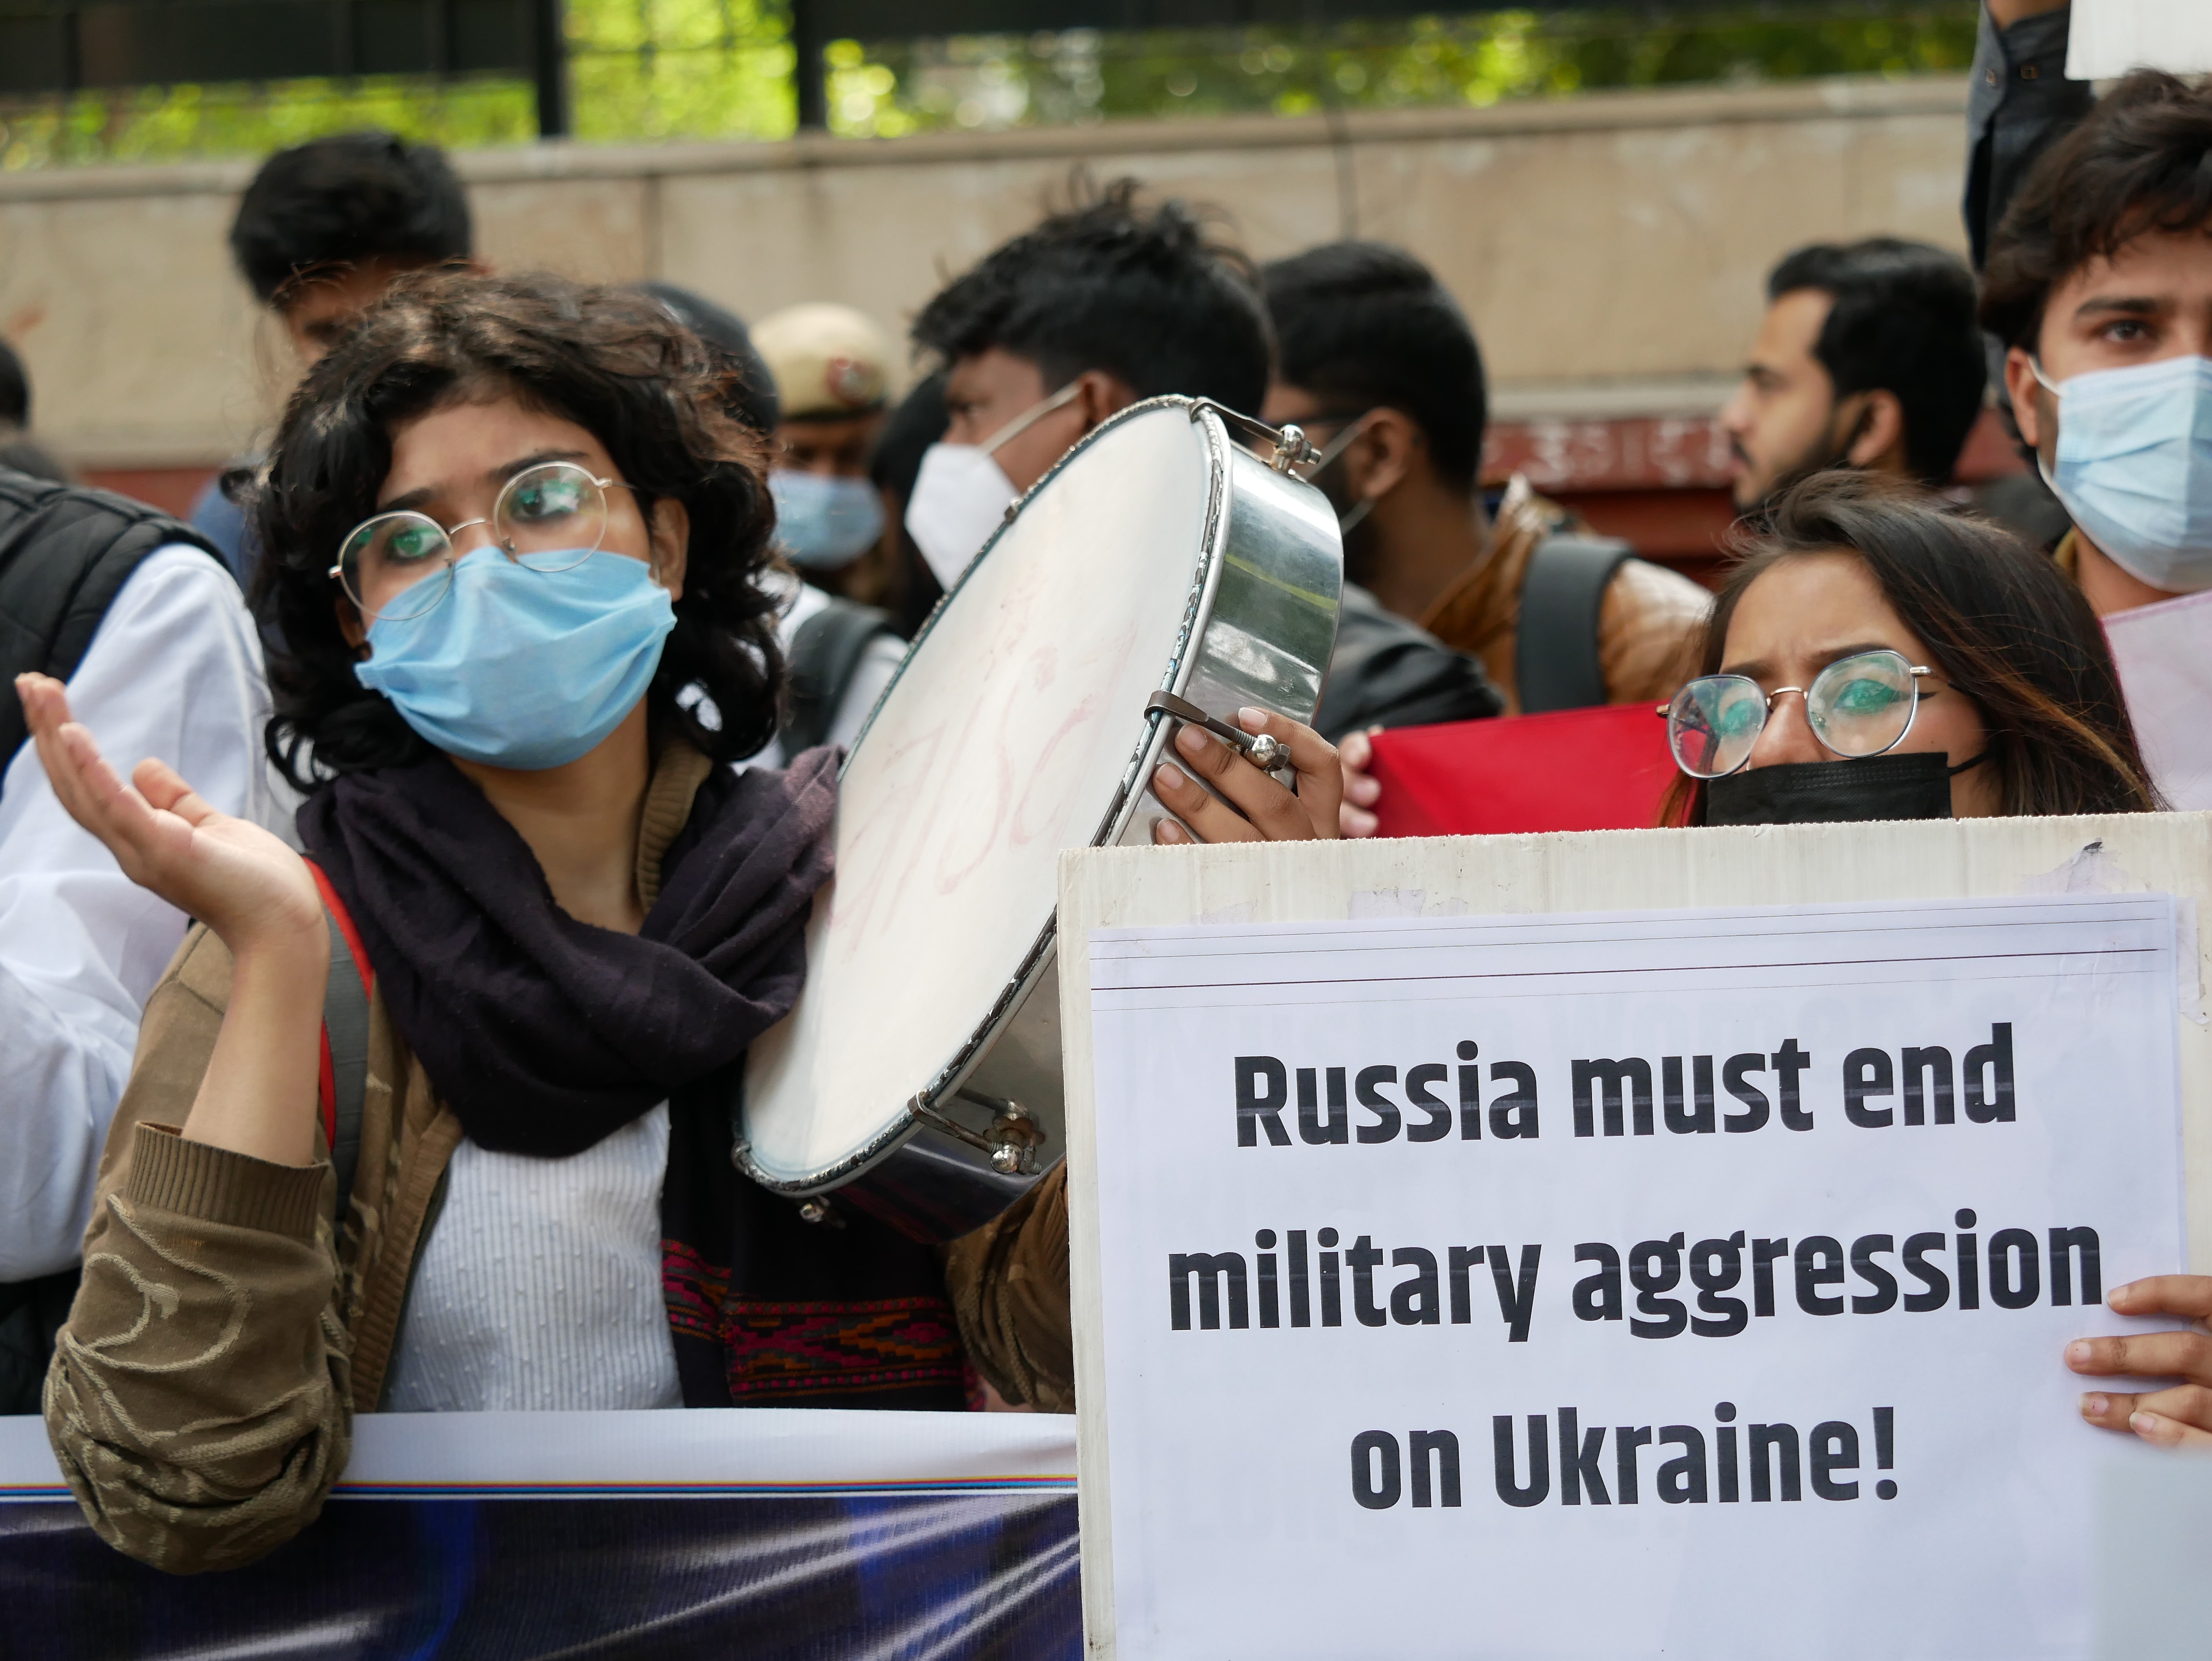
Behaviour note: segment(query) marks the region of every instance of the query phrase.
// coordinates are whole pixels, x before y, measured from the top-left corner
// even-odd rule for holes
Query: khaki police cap
[[[888,350],[883,335],[864,314],[847,306],[817,301],[787,307],[762,319],[752,330],[752,342],[775,380],[784,421],[854,417],[882,407],[885,400]]]

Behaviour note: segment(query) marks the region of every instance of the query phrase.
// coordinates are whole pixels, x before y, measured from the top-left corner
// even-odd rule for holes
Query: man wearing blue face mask
[[[868,602],[878,595],[855,592],[853,580],[868,575],[859,569],[882,543],[885,518],[882,499],[869,478],[869,463],[886,420],[888,345],[866,316],[847,306],[807,302],[763,318],[752,331],[752,339],[775,380],[781,407],[769,483],[776,502],[778,542],[786,557],[815,585]]]
[[[2021,434],[2075,526],[2056,555],[2102,618],[2212,588],[2212,94],[2159,71],[2137,71],[2100,100],[2082,124],[2040,158],[1991,239],[1981,300],[1982,323],[2007,346],[2005,379]]]
[[[771,767],[817,743],[850,746],[903,657],[904,645],[883,605],[888,599],[884,511],[868,466],[886,419],[886,348],[881,332],[861,313],[836,303],[805,303],[769,314],[751,329],[748,340],[774,386],[777,413],[771,428],[769,488],[775,504],[777,549],[793,570],[772,576],[787,593],[781,633],[792,678],[778,739],[752,764]]]

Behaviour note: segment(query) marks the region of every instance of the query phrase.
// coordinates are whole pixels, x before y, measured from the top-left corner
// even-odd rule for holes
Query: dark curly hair
[[[2037,816],[2152,811],[2162,806],[2143,763],[2103,629],[2078,589],[2051,562],[1996,524],[1957,511],[1932,490],[1869,472],[1838,470],[1814,475],[1778,498],[1765,531],[1745,539],[1705,625],[1696,674],[1720,672],[1734,611],[1755,580],[1789,560],[1848,551],[1863,561],[1891,609],[1929,649],[1933,666],[1982,715],[2002,788],[2002,815]],[[1705,782],[1677,775],[1661,814],[1662,824],[1705,824]]]
[[[729,368],[649,295],[542,276],[497,277],[441,271],[404,277],[311,371],[289,402],[268,458],[246,490],[264,555],[255,586],[256,609],[267,625],[275,713],[266,730],[269,754],[299,788],[310,791],[335,776],[421,761],[431,752],[386,697],[356,679],[356,653],[340,627],[343,593],[328,573],[343,538],[372,513],[390,467],[394,427],[459,399],[506,395],[586,428],[605,446],[647,516],[662,498],[682,502],[691,524],[683,593],[647,702],[654,733],[678,732],[717,760],[753,754],[773,735],[785,669],[775,635],[777,600],[760,581],[769,567],[773,514],[763,440],[730,416]],[[696,687],[704,704],[678,697]]]

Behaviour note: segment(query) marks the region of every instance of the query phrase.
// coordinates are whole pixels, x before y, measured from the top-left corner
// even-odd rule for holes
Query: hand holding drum
[[[1260,840],[1286,841],[1337,837],[1343,780],[1336,750],[1310,727],[1281,715],[1249,708],[1238,711],[1237,723],[1245,732],[1279,745],[1277,767],[1288,764],[1297,773],[1296,794],[1263,767],[1268,755],[1259,745],[1248,754],[1193,723],[1182,726],[1174,745],[1191,770],[1212,788],[1211,794],[1173,763],[1163,762],[1153,770],[1152,792],[1180,820],[1162,819],[1154,826],[1153,839],[1158,845]]]

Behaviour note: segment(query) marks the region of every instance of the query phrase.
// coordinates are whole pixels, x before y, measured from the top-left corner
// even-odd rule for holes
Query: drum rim
[[[1204,435],[1209,462],[1208,496],[1196,570],[1159,690],[1179,693],[1187,684],[1202,630],[1199,624],[1218,593],[1232,489],[1233,449],[1219,407],[1211,400],[1170,393],[1143,400],[1116,411],[1069,448],[1031,487],[1012,503],[999,526],[930,613],[854,739],[839,772],[840,782],[915,656],[952,600],[1028,505],[1083,453],[1119,426],[1163,410],[1182,410]],[[772,1192],[800,1197],[839,1187],[884,1159],[928,1126],[910,1110],[914,1099],[933,1106],[950,1097],[980,1063],[1006,1017],[1032,990],[1058,955],[1057,896],[1048,918],[987,1013],[915,1097],[905,1114],[888,1122],[855,1149],[813,1175],[793,1178],[771,1175],[753,1159],[750,1139],[741,1129],[732,1157],[744,1176]],[[1120,834],[1140,794],[1139,774],[1146,756],[1157,747],[1164,717],[1151,715],[1087,848],[1106,846]]]

